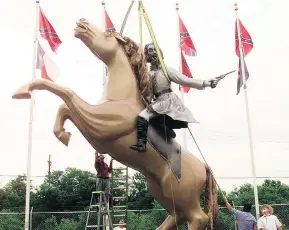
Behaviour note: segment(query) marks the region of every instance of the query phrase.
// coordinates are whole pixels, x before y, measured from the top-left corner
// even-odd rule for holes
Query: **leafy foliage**
[[[31,203],[35,211],[47,211],[84,210],[88,207],[90,200],[91,192],[95,190],[95,174],[90,172],[68,167],[65,171],[56,171],[52,172],[50,177],[47,176],[44,181],[37,189],[31,188]],[[150,229],[156,229],[167,216],[166,212],[162,210],[161,205],[153,199],[148,190],[145,177],[141,173],[137,173],[130,179],[129,188],[129,209],[140,210],[136,212],[129,212],[127,223],[130,229],[137,229],[141,230]],[[11,181],[0,190],[0,212],[24,211],[26,184],[26,177],[22,175]],[[63,230],[82,230],[85,224],[86,215],[76,215],[73,217],[63,214],[61,216],[52,214],[42,215],[33,214],[33,229],[38,230],[46,230],[50,229]],[[264,183],[258,186],[260,204],[272,204],[289,203],[289,186],[281,183],[280,181],[266,180]],[[249,184],[244,184],[227,194],[229,202],[234,201],[235,206],[241,206],[245,203],[249,202],[254,203],[254,192],[253,187]],[[18,230],[23,229],[24,221],[24,215],[0,215],[0,229]],[[225,209],[220,209],[217,226],[217,229],[234,229],[234,217]],[[275,212],[278,217],[284,225],[283,230],[289,225],[288,219],[289,211],[281,206],[274,206]],[[125,190],[112,190],[113,197],[121,197],[125,196]],[[122,181],[116,180],[111,182],[111,187],[117,187],[123,185]],[[114,171],[114,177],[120,178],[125,176],[123,171]],[[218,192],[218,201],[220,206],[224,206],[221,192]],[[205,192],[204,190],[201,195],[201,204],[203,204]],[[151,211],[145,211],[148,209],[156,209]],[[252,210],[253,215],[256,210]]]
[[[24,222],[24,216],[19,214],[14,214],[16,215],[0,215],[0,229],[6,230],[4,229],[15,230],[23,230]],[[4,211],[5,210],[1,211],[4,212]]]
[[[15,179],[10,181],[9,183],[5,185],[3,189],[0,190],[0,197],[1,199],[0,204],[0,208],[3,209],[7,209],[8,206],[10,211],[23,211],[24,209],[25,204],[26,184],[26,176],[24,175],[20,175]],[[31,200],[33,200],[34,196],[33,192],[31,195]],[[31,189],[32,191],[32,186]]]
[[[95,175],[89,171],[85,171],[73,168],[69,168],[64,171],[56,171],[52,172],[50,177],[46,177],[43,184],[38,188],[35,194],[35,201],[33,205],[36,209],[39,209],[43,211],[54,211],[77,210],[82,210],[88,206],[90,201],[91,192],[95,190]]]
[[[144,175],[138,172],[136,173],[135,173],[132,179],[132,184],[130,188],[129,202],[128,207],[129,205],[129,209],[135,209],[139,210],[146,209],[151,209],[155,206],[153,204],[154,200],[148,190],[145,177]]]

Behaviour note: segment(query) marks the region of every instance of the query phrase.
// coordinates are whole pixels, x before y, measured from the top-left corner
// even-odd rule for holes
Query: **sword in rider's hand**
[[[217,77],[213,80],[211,80],[212,89],[213,88],[217,87],[215,86],[217,85],[213,86],[212,84],[214,80],[218,80],[216,81],[218,82],[224,78],[228,75],[236,71],[237,70],[233,70],[233,71],[228,72]]]

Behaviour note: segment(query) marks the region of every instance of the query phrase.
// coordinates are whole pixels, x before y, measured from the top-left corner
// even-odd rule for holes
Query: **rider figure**
[[[186,123],[198,123],[195,119],[189,109],[187,109],[179,98],[171,89],[171,81],[176,83],[180,85],[201,90],[205,89],[207,87],[215,88],[219,81],[217,78],[209,80],[203,80],[188,78],[172,68],[167,67],[169,81],[165,76],[162,70],[159,59],[158,60],[157,52],[152,42],[145,46],[144,50],[144,54],[146,55],[147,62],[151,64],[149,75],[150,80],[152,85],[152,91],[154,96],[154,100],[147,108],[140,112],[137,121],[137,144],[129,147],[133,150],[140,152],[146,152],[147,134],[149,121],[155,114],[159,114],[166,115],[172,118],[174,121]],[[161,52],[162,58],[163,58],[162,50]]]

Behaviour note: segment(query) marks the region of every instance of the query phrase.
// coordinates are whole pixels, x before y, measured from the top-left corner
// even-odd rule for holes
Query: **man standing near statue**
[[[238,230],[257,230],[257,222],[255,217],[250,213],[252,206],[252,204],[250,203],[245,203],[241,212],[241,210],[237,210],[230,205],[232,204],[230,204],[225,196],[223,196],[223,198],[228,209],[236,218],[237,223],[238,227]]]
[[[107,203],[109,203],[110,193],[110,182],[109,175],[112,171],[112,163],[113,159],[110,160],[110,164],[108,165],[104,160],[105,158],[103,154],[98,154],[98,152],[95,152],[95,163],[94,165],[97,172],[96,187],[96,191],[104,191],[105,193]]]
[[[276,217],[278,216],[273,215],[274,210],[273,209],[270,205],[263,205],[261,208],[261,209],[263,216],[259,218],[257,222],[258,224],[258,230],[282,230],[282,224],[278,218]]]

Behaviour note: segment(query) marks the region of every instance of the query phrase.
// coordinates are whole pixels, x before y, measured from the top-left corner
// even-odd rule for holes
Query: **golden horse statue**
[[[148,188],[153,197],[166,209],[169,214],[165,221],[156,230],[171,230],[188,221],[188,230],[196,230],[213,229],[213,223],[216,219],[218,212],[217,196],[215,183],[210,169],[188,152],[181,149],[179,144],[171,138],[163,138],[154,127],[149,126],[147,149],[146,153],[139,153],[128,148],[136,142],[136,117],[145,107],[149,95],[148,72],[144,55],[140,50],[138,45],[130,39],[117,33],[104,32],[84,19],[80,19],[75,30],[75,37],[79,39],[100,59],[107,65],[108,75],[101,101],[98,105],[89,105],[71,90],[44,79],[35,80],[23,86],[13,95],[13,99],[31,99],[31,92],[35,90],[46,90],[60,97],[66,103],[59,107],[54,126],[54,134],[63,144],[68,145],[71,133],[65,131],[64,124],[67,119],[71,120],[94,149],[100,153],[107,153],[116,160],[140,172],[146,176]],[[200,206],[200,195],[204,187],[206,190],[206,203],[203,211]],[[181,179],[177,177],[173,167],[180,170]],[[179,166],[175,167],[175,162],[179,160]]]

